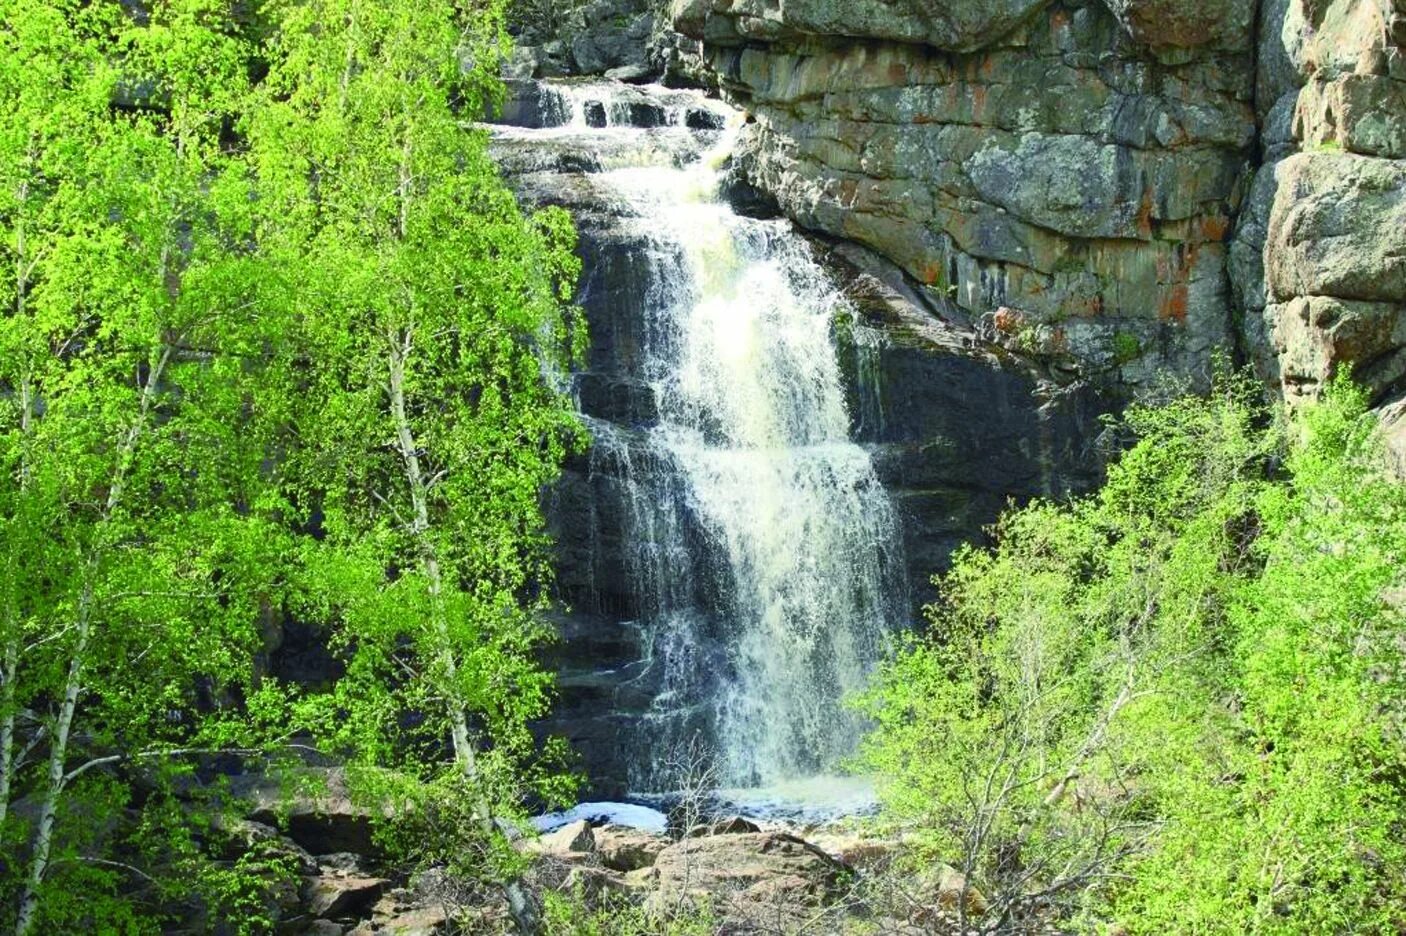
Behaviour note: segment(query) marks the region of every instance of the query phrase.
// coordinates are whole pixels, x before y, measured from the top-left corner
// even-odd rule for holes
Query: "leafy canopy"
[[[499,91],[496,68],[505,50],[499,3],[320,0],[235,6],[204,0],[143,3],[0,0],[0,253],[0,573],[0,898],[19,932],[152,930],[162,919],[237,916],[250,931],[272,925],[256,878],[278,879],[277,859],[252,853],[236,867],[211,863],[222,835],[201,790],[218,795],[216,754],[278,748],[302,734],[384,780],[379,794],[416,798],[452,842],[497,843],[495,816],[515,809],[524,790],[559,787],[525,726],[548,705],[549,679],[536,664],[548,572],[538,495],[580,433],[556,379],[583,338],[568,301],[577,271],[570,221],[559,210],[525,216],[494,170],[475,119]],[[281,686],[261,664],[284,618],[325,628],[344,670],[330,686]],[[467,850],[462,869],[483,871],[478,851]]]
[[[1403,690],[1402,591],[1406,554],[1406,489],[1385,474],[1365,401],[1344,379],[1325,401],[1284,424],[1268,418],[1250,381],[1226,377],[1209,400],[1188,397],[1130,411],[1126,424],[1138,440],[1111,468],[1101,492],[1064,506],[1041,502],[1007,512],[995,529],[995,546],[961,551],[930,614],[931,632],[911,642],[885,666],[861,704],[878,722],[862,758],[884,778],[886,807],[897,820],[920,825],[932,854],[956,862],[992,909],[973,928],[1019,927],[1053,913],[1071,922],[1115,919],[1131,933],[1395,932],[1403,924],[1406,800],[1402,737]]]

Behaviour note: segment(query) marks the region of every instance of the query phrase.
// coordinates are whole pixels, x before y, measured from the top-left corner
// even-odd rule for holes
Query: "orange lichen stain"
[[[977,84],[970,87],[970,97],[972,105],[972,118],[974,122],[981,123],[988,99],[988,86],[981,84]]]
[[[1204,241],[1217,242],[1224,240],[1230,228],[1230,220],[1225,217],[1218,214],[1206,217],[1202,220],[1201,231]]]
[[[1068,308],[1069,314],[1081,318],[1090,318],[1100,316],[1104,309],[1104,300],[1102,294],[1097,294],[1086,299],[1070,304]]]
[[[1152,235],[1152,213],[1153,207],[1152,192],[1149,187],[1143,192],[1136,218],[1137,229],[1141,237],[1150,239]]]
[[[1163,298],[1159,308],[1159,318],[1166,320],[1185,321],[1187,315],[1189,300],[1189,290],[1186,284],[1174,284]]]
[[[934,260],[927,263],[922,266],[919,271],[919,280],[926,285],[934,285],[940,281],[942,274],[942,264]]]
[[[997,308],[993,314],[993,324],[997,331],[1003,334],[1013,334],[1021,328],[1024,322],[1024,315],[1006,306],[1002,306]]]
[[[1063,10],[1057,8],[1051,11],[1050,22],[1052,31],[1061,31],[1070,25],[1070,19],[1067,13]]]

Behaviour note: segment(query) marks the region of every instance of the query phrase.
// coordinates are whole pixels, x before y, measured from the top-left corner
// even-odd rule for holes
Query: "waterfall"
[[[592,184],[636,233],[644,270],[633,340],[626,349],[628,376],[651,401],[644,419],[591,419],[590,474],[619,480],[624,589],[642,636],[644,660],[625,678],[649,693],[630,774],[636,790],[669,784],[669,753],[697,733],[713,748],[724,783],[752,787],[833,770],[854,747],[862,726],[841,700],[862,687],[888,633],[901,623],[907,607],[896,516],[865,451],[849,439],[850,421],[833,335],[836,320],[851,318],[846,301],[789,222],[742,217],[718,196],[720,173],[740,126],[739,114],[693,93],[587,83],[554,87],[545,110],[556,128],[528,135],[558,134],[598,154]]]

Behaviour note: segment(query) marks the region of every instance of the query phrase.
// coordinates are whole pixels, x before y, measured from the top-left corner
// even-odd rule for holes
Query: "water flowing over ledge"
[[[630,240],[619,256],[629,267],[630,286],[610,299],[611,330],[596,328],[591,362],[575,388],[594,441],[584,473],[591,494],[577,504],[591,514],[568,521],[588,527],[587,572],[563,577],[591,582],[572,601],[637,633],[639,660],[603,676],[615,682],[608,697],[637,696],[641,713],[627,740],[628,784],[635,791],[667,789],[679,784],[680,752],[697,745],[709,751],[717,782],[724,787],[766,787],[834,771],[853,750],[862,726],[841,700],[862,686],[889,632],[901,624],[909,609],[896,515],[865,450],[853,443],[834,337],[834,322],[851,316],[845,300],[787,221],[743,217],[719,196],[720,180],[742,116],[694,92],[591,82],[539,86],[530,122],[538,127],[495,129],[499,160],[527,186],[568,185],[552,174],[577,173],[589,178],[589,193],[572,206],[610,219],[606,226]]]

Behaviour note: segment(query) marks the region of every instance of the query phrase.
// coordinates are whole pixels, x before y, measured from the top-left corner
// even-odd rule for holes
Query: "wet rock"
[[[725,125],[724,117],[716,111],[705,108],[690,108],[685,112],[684,123],[689,129],[698,130],[722,130]]]
[[[695,826],[687,832],[687,837],[692,838],[708,836],[757,833],[762,831],[760,826],[751,820],[741,816],[734,815],[722,818],[712,822]]]
[[[500,108],[485,115],[487,120],[527,128],[540,128],[560,125],[564,120],[555,95],[551,94],[543,84],[529,78],[511,78],[504,82],[506,93]]]
[[[609,69],[604,72],[604,78],[629,83],[643,83],[651,80],[654,76],[653,70],[642,64],[631,64]]]

